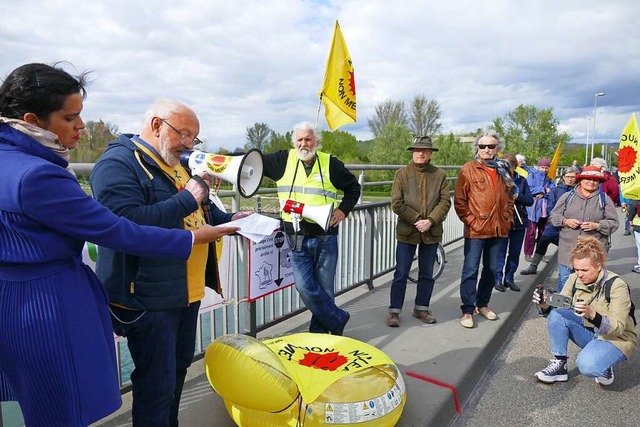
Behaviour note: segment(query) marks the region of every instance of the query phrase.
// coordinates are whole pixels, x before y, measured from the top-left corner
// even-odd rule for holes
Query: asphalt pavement
[[[402,372],[406,387],[407,401],[397,426],[480,426],[595,425],[618,426],[639,425],[640,413],[640,376],[637,351],[631,360],[622,363],[615,371],[616,379],[613,385],[605,389],[578,374],[574,365],[570,365],[570,381],[562,384],[548,385],[537,383],[532,374],[546,366],[550,357],[544,318],[538,316],[531,303],[531,294],[537,283],[545,281],[555,284],[555,277],[548,278],[556,269],[556,247],[550,246],[550,263],[540,263],[538,275],[515,277],[523,291],[493,292],[490,307],[500,318],[491,322],[478,315],[474,316],[477,325],[471,330],[459,325],[460,308],[459,285],[463,253],[461,242],[447,250],[447,264],[443,274],[436,283],[431,308],[438,321],[435,325],[426,325],[411,316],[416,286],[409,283],[400,328],[389,328],[385,322],[388,309],[391,274],[378,279],[372,291],[363,286],[338,297],[337,302],[351,313],[351,319],[345,330],[345,335],[371,344],[388,354]],[[212,391],[203,373],[203,363],[199,360],[190,369],[181,405],[180,424],[187,427],[231,427],[235,425],[227,413],[220,397]],[[634,301],[640,303],[640,276],[630,272],[637,259],[634,238],[619,231],[614,235],[608,267],[629,281]],[[264,331],[258,338],[267,338],[305,331],[309,320],[309,313],[304,313]],[[95,425],[110,427],[130,425],[130,394],[125,394],[122,409],[110,418]],[[521,256],[520,270],[528,265]]]

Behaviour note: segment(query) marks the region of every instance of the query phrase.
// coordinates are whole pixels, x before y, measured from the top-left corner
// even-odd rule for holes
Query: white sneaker
[[[614,375],[612,366],[611,366],[602,374],[604,375],[595,378],[595,382],[603,386],[607,386],[612,384],[614,380]]]

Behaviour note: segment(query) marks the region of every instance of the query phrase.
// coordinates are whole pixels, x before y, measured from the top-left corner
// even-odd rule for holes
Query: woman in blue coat
[[[527,207],[532,205],[534,201],[528,185],[527,180],[516,172],[518,165],[516,158],[513,154],[505,154],[504,158],[510,163],[510,173],[519,190],[517,197],[514,202],[514,219],[512,227],[509,233],[508,239],[504,239],[500,244],[499,254],[497,262],[497,267],[496,282],[494,287],[497,291],[504,292],[507,288],[519,293],[520,289],[515,282],[514,276],[519,264],[520,255],[528,222]]]
[[[122,251],[139,255],[188,259],[193,244],[205,243],[238,230],[233,227],[203,227],[193,232],[140,226],[116,215],[87,196],[68,167],[69,153],[78,143],[84,124],[80,116],[85,95],[85,75],[73,77],[58,67],[41,64],[27,64],[16,69],[5,79],[0,88],[0,179],[4,185],[0,197],[0,401],[18,400],[27,426],[86,426],[115,411],[121,405],[113,336],[106,294],[95,274],[81,260],[81,251],[86,240]]]

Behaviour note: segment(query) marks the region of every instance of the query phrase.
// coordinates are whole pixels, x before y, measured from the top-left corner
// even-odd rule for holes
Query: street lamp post
[[[594,148],[596,140],[596,124],[597,102],[597,98],[605,95],[607,94],[603,92],[599,92],[594,95],[594,104],[593,125],[593,133],[592,137],[591,154],[591,159],[593,159],[594,153]]]
[[[588,165],[589,144],[589,136],[591,125],[591,117],[588,117],[587,131],[586,136],[585,158],[584,164],[585,166]]]

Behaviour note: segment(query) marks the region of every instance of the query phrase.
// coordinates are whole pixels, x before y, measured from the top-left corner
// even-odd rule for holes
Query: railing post
[[[364,258],[367,281],[366,281],[368,289],[371,290],[375,287],[373,286],[374,264],[373,260],[374,252],[374,240],[375,232],[374,215],[375,217],[374,209],[366,209],[365,226],[365,234],[364,238],[365,246],[365,254]]]

